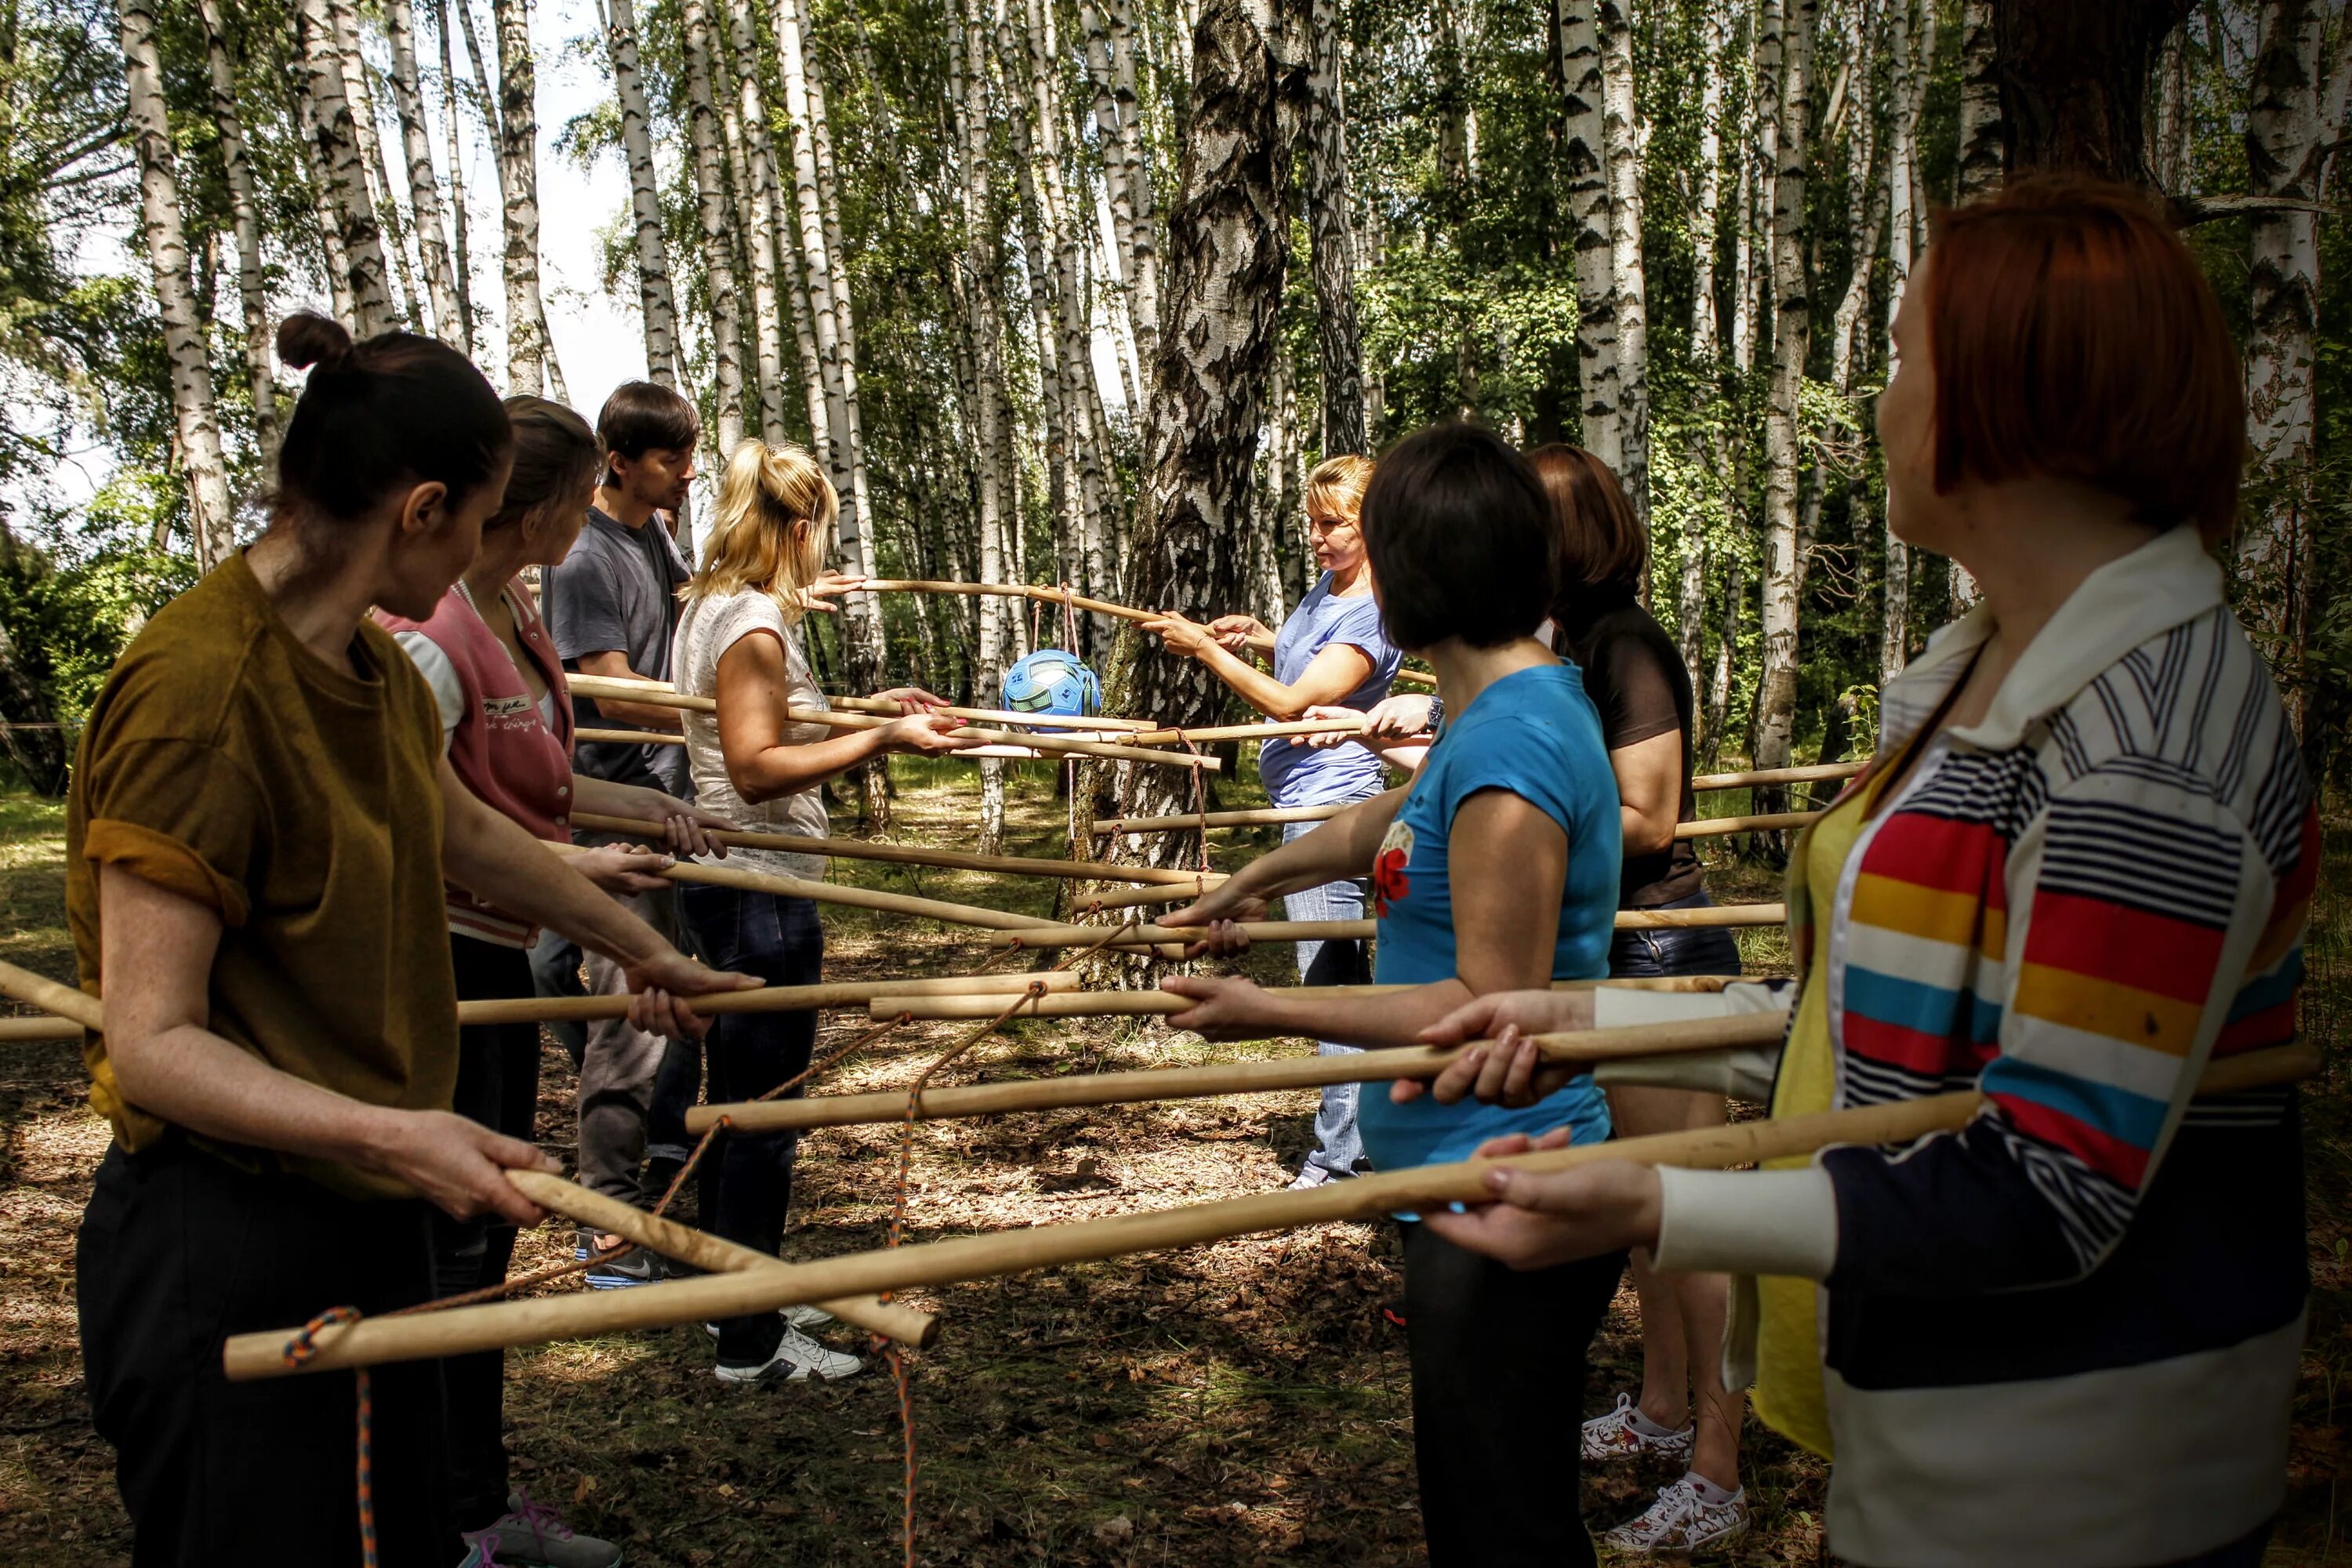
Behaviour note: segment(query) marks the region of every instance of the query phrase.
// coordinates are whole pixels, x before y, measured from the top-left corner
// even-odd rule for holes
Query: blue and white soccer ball
[[[1097,674],[1072,652],[1046,647],[1019,660],[1007,671],[1003,685],[1004,706],[1010,710],[1029,714],[1045,714],[1082,718],[1096,714],[1101,703],[1101,687]]]

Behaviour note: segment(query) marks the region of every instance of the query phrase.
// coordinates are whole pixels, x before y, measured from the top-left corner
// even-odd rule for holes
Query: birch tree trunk
[[[127,127],[140,169],[142,236],[148,254],[170,369],[170,385],[180,465],[190,500],[190,531],[200,570],[210,571],[234,549],[233,521],[206,349],[189,280],[189,258],[181,213],[153,14],[147,0],[120,0],[119,11],[127,92]]]
[[[855,530],[845,527],[841,544],[850,570],[871,575],[876,570],[877,521],[870,491],[859,388],[857,334],[847,247],[845,240],[824,77],[808,45],[815,37],[808,0],[793,0],[800,18],[804,57],[811,62],[806,72],[810,130],[816,160],[821,216],[828,266],[835,277],[835,323],[839,345],[838,382],[845,428],[843,433],[855,517]],[[869,638],[872,664],[866,679],[879,677],[882,655],[882,626],[878,602],[868,596],[863,605],[852,604],[849,614],[859,637]]]
[[[363,167],[372,183],[372,193],[394,274],[400,286],[401,312],[410,324],[421,323],[423,310],[415,276],[404,243],[404,224],[384,156],[353,0],[329,0],[328,9]]]
[[[738,151],[739,192],[748,192],[751,212],[751,230],[744,237],[752,274],[757,376],[765,438],[772,443],[784,439],[785,373],[782,363],[782,309],[779,267],[793,265],[791,239],[784,229],[751,15],[742,4],[725,5],[735,79],[731,110],[722,123],[731,147]],[[795,334],[800,345],[803,389],[814,448],[824,452],[830,441],[813,331],[795,322]]]
[[[1069,405],[1062,363],[1063,347],[1058,329],[1058,287],[1049,262],[1050,243],[1045,233],[1044,168],[1034,131],[1044,129],[1041,116],[1033,127],[1034,105],[1019,87],[1030,53],[1009,7],[1000,7],[995,19],[995,56],[1003,96],[1013,107],[1003,117],[1010,136],[1021,229],[1021,257],[1034,355],[1038,369],[1038,413],[1043,437],[1043,462],[1055,542],[1055,572],[1060,581],[1073,581],[1079,525],[1075,518],[1076,487],[1071,483],[1073,421],[1080,411]]]
[[[605,40],[620,112],[623,147],[629,173],[642,321],[650,380],[676,391],[680,384],[677,323],[650,136],[648,110],[639,68],[637,29],[633,0],[611,0]]]
[[[1577,323],[1582,446],[1612,468],[1622,471],[1624,438],[1619,365],[1612,234],[1604,121],[1604,75],[1595,0],[1556,0],[1565,101],[1563,154],[1578,302]]]
[[[681,0],[682,57],[687,95],[687,119],[707,288],[710,301],[716,437],[722,464],[744,437],[744,391],[740,310],[724,168],[725,153],[719,121],[713,99],[710,26],[703,0]]]
[[[411,0],[385,0],[385,12],[393,64],[392,80],[421,263],[432,312],[434,333],[440,341],[463,352],[467,345],[465,324],[457,296],[441,205],[440,185],[435,172],[415,49],[415,25]]]
[[[353,333],[362,338],[383,332],[394,323],[394,310],[385,279],[385,264],[379,228],[350,102],[344,95],[342,64],[326,0],[298,0],[298,34],[315,128],[315,145],[342,255],[341,270],[350,290]]]
[[[507,310],[509,393],[543,394],[563,401],[566,396],[548,332],[539,279],[539,212],[536,178],[535,59],[529,32],[529,0],[491,0],[499,68],[499,133],[503,168],[503,267]]]
[[[1340,25],[1338,0],[1311,0],[1306,104],[1306,162],[1302,183],[1318,312],[1322,409],[1320,457],[1367,453],[1370,446],[1364,416],[1361,345],[1355,296]]]
[[[1894,355],[1893,325],[1907,289],[1925,212],[1917,131],[1933,70],[1937,34],[1937,6],[1924,5],[1915,24],[1911,0],[1896,0],[1893,119],[1887,165],[1889,186],[1887,226],[1889,275],[1883,326],[1889,364]],[[1881,685],[1892,680],[1907,664],[1911,585],[1916,569],[1910,547],[1895,534],[1890,517],[1885,532],[1881,642]]]
[[[1144,146],[1147,136],[1134,84],[1132,29],[1125,0],[1080,0],[1081,26],[1087,36],[1086,58],[1096,95],[1094,112],[1103,154],[1105,184],[1140,374],[1146,389],[1154,383],[1160,315],[1157,216]]]
[[[1959,25],[1959,133],[1955,199],[1962,205],[1999,187],[2003,174],[2004,158],[1994,10],[1994,0],[1962,0]]]
[[[307,70],[299,58],[289,78],[289,107],[299,135],[320,247],[320,254],[334,317],[346,331],[357,336],[357,316],[348,258],[342,240],[343,221],[334,194],[331,173],[320,151],[321,121],[309,91]],[[302,32],[299,12],[297,24],[298,40]]]
[[[1720,346],[1715,295],[1721,180],[1724,61],[1728,29],[1721,7],[1709,7],[1705,17],[1698,154],[1692,226],[1694,266],[1690,358],[1704,385],[1718,385]],[[1694,683],[1695,703],[1693,746],[1696,753],[1711,733],[1711,715],[1704,700],[1703,669],[1707,556],[1706,508],[1693,506],[1685,510],[1675,605],[1678,653]],[[1711,419],[1688,440],[1693,468],[1725,474],[1727,445],[1721,419]]]
[[[448,0],[433,0],[442,91],[441,99],[450,205],[453,283],[459,319],[458,348],[470,356],[475,351],[478,331],[471,292],[469,227],[457,79],[454,69]]]
[[[2242,523],[2236,555],[2248,625],[2288,697],[2290,715],[2301,725],[2306,689],[2303,658],[2311,587],[2311,470],[2314,450],[2314,365],[2319,267],[2316,216],[2308,211],[2273,211],[2252,220],[2250,237],[2251,310],[2246,352],[2248,435],[2256,463],[2257,511]],[[2321,158],[2320,82],[2326,10],[2309,0],[2265,0],[2244,142],[2255,195],[2311,203],[2318,197]]]
[[[1279,127],[1278,95],[1304,91],[1303,68],[1276,61],[1272,17],[1241,0],[1205,0],[1192,39],[1192,96],[1181,191],[1170,224],[1170,311],[1152,396],[1150,503],[1130,552],[1130,594],[1139,603],[1207,618],[1246,598],[1240,531],[1245,528],[1268,376],[1276,352],[1288,218],[1289,146]],[[1146,713],[1174,725],[1205,723],[1223,708],[1224,689],[1198,661],[1168,657],[1129,631],[1114,670],[1115,710]],[[1119,802],[1124,814],[1161,813],[1189,805],[1192,784],[1174,769],[1128,768]],[[1170,862],[1184,848],[1179,836],[1167,835],[1146,852]]]
[[[206,38],[211,110],[218,134],[225,187],[228,195],[237,254],[243,343],[255,438],[266,464],[274,458],[278,442],[277,384],[272,360],[273,343],[266,277],[263,271],[259,209],[237,101],[235,65],[230,54],[218,0],[198,0],[198,14]],[[152,46],[152,14],[148,37]]]
[[[1287,355],[1278,344],[1268,367],[1267,426],[1271,439],[1262,494],[1266,503],[1254,509],[1249,533],[1250,558],[1247,610],[1269,626],[1279,626],[1286,616],[1286,587],[1283,577],[1282,535],[1300,526],[1301,486],[1297,398]]]
[[[1777,122],[1778,160],[1774,178],[1771,273],[1775,309],[1772,372],[1765,426],[1766,548],[1762,610],[1764,645],[1755,763],[1761,769],[1789,765],[1796,710],[1800,576],[1798,505],[1801,453],[1798,428],[1800,394],[1810,342],[1811,300],[1806,265],[1805,220],[1811,59],[1817,0],[1765,0],[1759,59],[1759,90],[1763,108]]]
[[[1647,376],[1645,273],[1643,262],[1642,174],[1644,134],[1638,121],[1632,51],[1631,0],[1596,0],[1601,56],[1602,127],[1608,191],[1612,297],[1614,306],[1619,414],[1619,478],[1637,524],[1647,537],[1651,514],[1648,473],[1650,404]],[[1640,596],[1647,605],[1650,591],[1645,578]]]

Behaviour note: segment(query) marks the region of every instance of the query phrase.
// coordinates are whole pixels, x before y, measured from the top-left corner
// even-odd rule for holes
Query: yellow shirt
[[[1770,1115],[1777,1119],[1833,1109],[1835,1065],[1827,1014],[1829,926],[1843,867],[1864,827],[1881,783],[1874,778],[1812,824],[1801,844],[1815,940],[1776,1082]],[[1824,1394],[1818,1308],[1820,1287],[1814,1280],[1787,1277],[1758,1278],[1757,1380],[1751,1403],[1765,1425],[1825,1459],[1832,1456]],[[1802,1168],[1811,1157],[1800,1154],[1766,1162],[1766,1168]]]
[[[297,641],[238,554],[157,613],[118,661],[86,727],[68,801],[67,910],[85,988],[101,991],[98,869],[110,864],[216,912],[224,927],[209,979],[210,1029],[285,1072],[373,1105],[447,1109],[455,1084],[457,1045],[455,987],[443,910],[438,713],[428,686],[387,632],[369,622],[355,630],[349,663],[330,668]],[[110,1121],[123,1147],[135,1152],[163,1137],[166,1123],[122,1099],[100,1035],[86,1043],[93,1107]],[[193,1140],[248,1169],[277,1163],[354,1195],[399,1195],[399,1185],[346,1166]]]

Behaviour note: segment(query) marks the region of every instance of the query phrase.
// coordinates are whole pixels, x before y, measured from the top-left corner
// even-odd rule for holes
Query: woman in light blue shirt
[[[1266,992],[1245,980],[1171,978],[1162,984],[1197,1003],[1169,1021],[1217,1038],[1260,1038],[1318,1031],[1366,1046],[1407,1046],[1452,1000],[1606,974],[1622,862],[1619,802],[1598,715],[1577,673],[1531,636],[1549,605],[1560,550],[1549,500],[1527,461],[1489,431],[1449,424],[1412,436],[1384,456],[1363,506],[1390,635],[1431,662],[1451,716],[1412,784],[1354,806],[1247,868],[1165,923],[1209,927],[1210,945],[1232,952],[1239,937],[1225,922],[1252,916],[1267,898],[1343,875],[1370,875],[1378,920],[1378,979],[1412,988],[1377,996],[1311,999]],[[1405,1299],[1422,1509],[1433,1568],[1575,1568],[1594,1559],[1577,1512],[1577,1444],[1562,1437],[1582,1405],[1585,1347],[1612,1298],[1622,1255],[1522,1272],[1468,1252],[1414,1220],[1405,1224]],[[1432,1097],[1364,1096],[1360,1127],[1370,1158],[1383,1170],[1463,1159],[1493,1135],[1566,1130],[1578,1144],[1608,1137],[1608,1109],[1587,1072],[1522,1107],[1441,1105]]]
[[[1199,658],[1256,710],[1276,721],[1296,721],[1315,706],[1370,707],[1385,696],[1401,659],[1383,629],[1359,514],[1375,465],[1360,456],[1328,458],[1309,474],[1304,492],[1308,531],[1321,576],[1274,635],[1252,616],[1225,616],[1204,626],[1171,614],[1143,625],[1169,647]],[[1258,770],[1271,805],[1279,808],[1343,805],[1370,798],[1386,787],[1380,758],[1362,745],[1317,750],[1296,739],[1276,736],[1262,742]],[[1339,1085],[1325,1089],[1315,1124],[1316,1142],[1291,1187],[1307,1189],[1364,1169],[1364,1149],[1356,1126],[1356,1085]],[[1299,942],[1297,961],[1304,984],[1358,984],[1369,978],[1362,942]],[[1284,900],[1291,920],[1359,920],[1363,916],[1365,894],[1361,881],[1350,878],[1294,891]],[[1274,639],[1273,672],[1267,675],[1242,656],[1246,647]],[[1291,823],[1283,827],[1286,846],[1312,829],[1314,823]],[[1350,1054],[1358,1047],[1325,1041],[1318,1047],[1325,1054]]]

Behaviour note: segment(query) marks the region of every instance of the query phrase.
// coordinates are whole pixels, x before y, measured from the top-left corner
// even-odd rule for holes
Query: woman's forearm
[[[376,1165],[397,1113],[359,1101],[281,1070],[211,1031],[185,1024],[155,1035],[108,1037],[109,1059],[123,1095],[142,1110],[199,1134],[255,1148],[371,1167]]]
[[[551,929],[592,950],[628,965],[645,962],[671,952],[670,944],[643,921],[597,889],[520,826],[481,803],[458,782],[444,760],[444,875],[479,898],[523,920]]]
[[[1450,979],[1405,992],[1359,997],[1321,995],[1303,997],[1273,992],[1265,993],[1270,1035],[1294,1035],[1371,1048],[1407,1047],[1420,1044],[1420,1033],[1470,1000],[1475,994],[1459,979]]]
[[[1392,791],[1349,807],[1312,831],[1248,863],[1226,886],[1246,896],[1267,899],[1370,873],[1379,845],[1403,792]]]
[[[1213,643],[1205,646],[1196,657],[1234,692],[1263,715],[1286,722],[1299,718],[1312,702],[1298,692],[1250,662]]]
[[[664,815],[669,797],[661,792],[645,786],[626,784],[576,773],[572,775],[572,804],[577,812],[657,822]]]
[[[760,748],[738,766],[730,757],[728,763],[728,774],[737,792],[747,804],[756,804],[812,789],[883,752],[885,745],[882,728],[843,732],[822,740],[804,742],[782,742]]]

